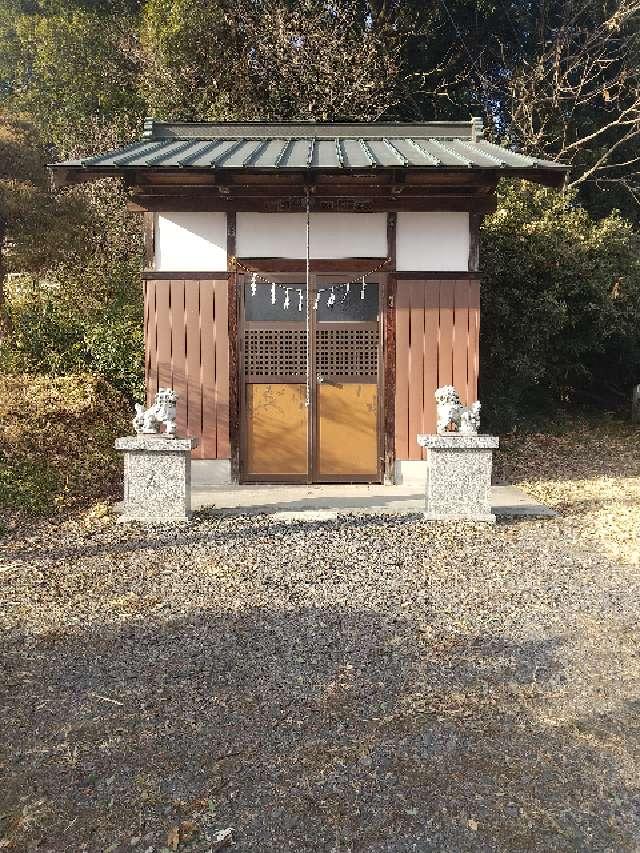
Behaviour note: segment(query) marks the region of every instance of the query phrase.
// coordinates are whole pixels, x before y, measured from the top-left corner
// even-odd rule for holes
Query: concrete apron
[[[269,514],[279,521],[297,520],[333,520],[339,515],[352,514],[393,515],[406,515],[423,514],[425,506],[424,493],[415,486],[385,485],[340,484],[336,485],[276,485],[192,486],[192,509],[214,508],[225,515]],[[538,503],[521,490],[512,486],[498,485],[491,488],[491,510],[497,516],[555,517],[556,513],[548,507]]]

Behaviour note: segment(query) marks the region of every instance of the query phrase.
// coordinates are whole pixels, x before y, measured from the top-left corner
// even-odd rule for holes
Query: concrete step
[[[352,484],[324,485],[241,485],[192,488],[192,509],[215,508],[225,515],[270,514],[281,520],[331,520],[343,514],[405,515],[422,514],[424,510],[424,494],[414,487]],[[554,517],[556,513],[551,509],[537,502],[516,486],[498,485],[491,488],[492,512],[498,516]]]

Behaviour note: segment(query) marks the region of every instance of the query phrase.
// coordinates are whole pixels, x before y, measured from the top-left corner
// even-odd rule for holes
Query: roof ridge
[[[352,137],[359,138],[383,138],[409,135],[424,138],[432,136],[470,139],[474,141],[482,135],[481,119],[445,121],[441,120],[427,121],[402,121],[394,120],[366,121],[348,120],[327,122],[314,120],[250,121],[206,121],[202,122],[172,121],[159,121],[148,117],[144,122],[143,139],[196,138],[208,139],[220,136],[236,136],[250,138],[282,137],[317,138]]]
[[[411,126],[416,125],[451,125],[470,126],[475,120],[460,120],[456,119],[448,120],[441,120],[405,121],[389,119],[372,121],[350,120],[322,121],[312,120],[279,120],[275,121],[259,120],[197,121],[165,120],[158,120],[151,118],[146,118],[144,122],[145,126],[178,125],[190,126],[195,125],[222,125],[226,126],[243,125],[268,126],[293,125],[314,126],[324,127],[329,126],[356,125],[362,126],[377,125]]]

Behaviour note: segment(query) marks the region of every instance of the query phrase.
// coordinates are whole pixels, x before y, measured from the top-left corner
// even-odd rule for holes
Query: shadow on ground
[[[119,536],[114,536],[109,529],[103,539],[99,534],[93,542],[81,541],[78,545],[70,544],[62,548],[56,543],[49,547],[46,542],[35,549],[30,545],[21,546],[12,543],[6,547],[6,559],[17,564],[38,561],[56,562],[67,559],[72,560],[89,557],[163,550],[169,547],[189,546],[203,544],[228,544],[234,542],[260,541],[267,535],[273,537],[285,534],[291,536],[297,533],[321,529],[329,531],[336,529],[336,520],[314,521],[298,520],[287,522],[265,516],[262,525],[256,527],[255,516],[248,514],[234,518],[233,530],[223,526],[217,529],[207,525],[207,521],[223,519],[222,515],[215,510],[206,509],[193,513],[193,522],[188,525],[151,525],[137,524],[123,525],[119,530]],[[380,516],[361,514],[341,517],[339,524],[367,528],[378,520],[383,521],[387,527],[414,524],[421,517],[416,514],[408,516]]]
[[[624,731],[628,750],[638,751],[638,707],[626,707],[619,718],[543,723],[549,696],[563,685],[562,647],[552,642],[513,644],[489,636],[447,635],[429,627],[429,614],[422,623],[378,613],[330,609],[230,613],[196,612],[188,618],[124,622],[122,626],[34,637],[16,633],[3,639],[1,830],[15,850],[80,851],[161,850],[168,842],[182,850],[208,851],[207,832],[233,826],[239,850],[352,851],[618,851],[638,849],[638,792],[625,782],[609,742],[616,732]]]

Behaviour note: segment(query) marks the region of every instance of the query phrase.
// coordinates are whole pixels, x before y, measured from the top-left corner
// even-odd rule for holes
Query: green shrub
[[[21,254],[13,253],[7,256],[10,274],[5,281],[4,317],[8,318],[11,333],[0,338],[0,372],[59,375],[88,372],[99,374],[131,400],[141,399],[143,392],[143,323],[141,271],[142,259],[142,240],[140,220],[126,208],[126,192],[117,180],[107,179],[65,190],[48,199],[68,227],[51,233],[51,227],[39,226],[24,236]],[[36,249],[44,242],[51,247],[46,255]]]
[[[121,391],[131,400],[142,402],[144,398],[144,334],[142,317],[130,311],[121,315],[112,312],[102,320],[84,330],[83,339],[87,359],[86,366],[103,377],[116,388]]]
[[[60,472],[43,461],[36,459],[10,459],[6,453],[0,451],[0,508],[17,511],[22,511],[37,515],[46,514],[54,508],[56,495],[60,488]]]
[[[144,349],[141,299],[134,288],[140,289],[139,281],[125,289],[132,296],[127,299],[115,297],[105,309],[85,307],[85,302],[70,307],[68,300],[62,296],[57,285],[42,281],[33,286],[13,280],[9,287],[9,313],[13,327],[12,335],[0,341],[0,371],[6,374],[34,374],[61,375],[90,372],[101,376],[130,400],[142,400],[144,393],[143,363]]]
[[[45,293],[24,295],[19,301],[12,299],[15,282],[9,285],[9,312],[13,330],[11,336],[0,340],[0,367],[4,374],[43,373],[56,375],[70,373],[80,364],[86,364],[86,352],[83,346],[83,330],[80,320],[66,315],[51,297]]]
[[[0,425],[0,509],[6,512],[21,512],[47,514],[89,506],[100,500],[114,498],[119,492],[122,478],[121,461],[113,448],[115,437],[130,432],[131,411],[128,401],[101,378],[89,374],[56,376],[22,374],[2,377],[0,381],[0,411],[4,412]]]
[[[525,184],[502,182],[497,212],[486,219],[482,233],[481,394],[488,425],[502,432],[542,416],[567,403],[593,402],[610,410],[629,402],[631,385],[640,380],[640,332],[637,322],[640,310],[640,241],[630,224],[616,214],[595,221],[566,194]]]

